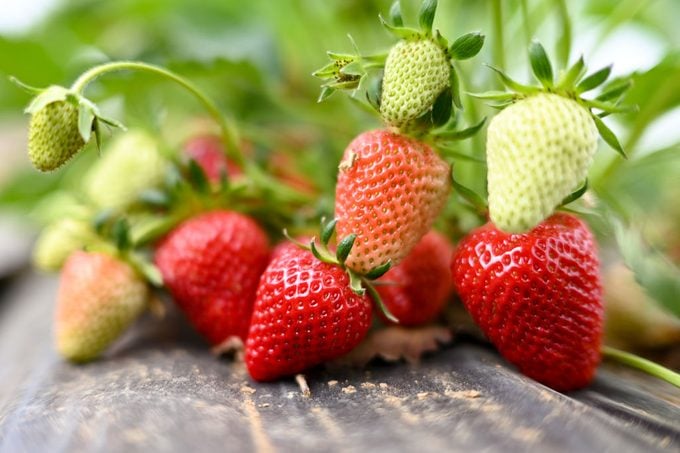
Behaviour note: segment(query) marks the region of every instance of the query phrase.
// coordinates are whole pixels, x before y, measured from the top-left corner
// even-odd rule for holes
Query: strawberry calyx
[[[399,0],[393,3],[387,20],[380,14],[379,19],[382,25],[401,42],[414,42],[428,40],[441,50],[447,63],[448,82],[430,105],[411,123],[399,125],[399,129],[411,135],[422,135],[425,131],[446,126],[455,109],[462,109],[459,78],[453,62],[473,58],[481,49],[484,43],[484,35],[478,32],[473,32],[462,35],[451,44],[437,31],[432,29],[437,6],[437,0],[424,0],[419,11],[419,28],[412,28],[404,25]],[[322,102],[338,90],[351,91],[350,98],[380,114],[384,72],[388,53],[365,56],[360,53],[356,44],[350,37],[355,53],[327,52],[330,62],[312,74],[326,82],[322,87],[318,101]],[[452,129],[445,127],[440,133],[453,133]]]
[[[35,95],[24,111],[26,113],[34,115],[48,105],[53,103],[62,102],[68,103],[78,108],[78,132],[85,143],[89,142],[90,138],[94,135],[98,150],[101,146],[101,128],[102,124],[112,127],[119,128],[125,130],[125,126],[117,120],[104,116],[96,104],[85,96],[75,90],[56,85],[52,85],[45,88],[36,88],[25,84],[17,79],[12,77],[10,80],[28,92]]]
[[[515,81],[500,69],[487,64],[490,69],[496,72],[504,86],[512,91],[489,91],[481,93],[469,93],[474,97],[489,101],[494,108],[502,109],[517,101],[539,93],[552,93],[575,101],[586,109],[592,118],[602,139],[621,156],[626,159],[626,155],[618,139],[611,129],[601,120],[609,114],[635,112],[638,106],[629,106],[621,105],[621,100],[626,92],[632,85],[632,81],[628,78],[615,79],[605,85],[611,73],[611,66],[607,66],[586,76],[586,66],[582,56],[571,66],[560,73],[559,77],[555,78],[552,65],[546,51],[538,41],[533,40],[528,49],[532,73],[541,86],[526,85]],[[600,93],[593,98],[587,98],[582,95],[599,87],[601,87]]]
[[[373,281],[387,273],[392,266],[392,261],[390,260],[364,274],[359,273],[349,268],[346,263],[357,236],[356,234],[350,234],[339,240],[333,253],[329,248],[329,243],[334,234],[337,220],[333,219],[327,222],[322,219],[320,237],[318,242],[316,237],[312,237],[308,244],[303,243],[291,237],[285,229],[283,233],[285,237],[299,247],[312,253],[316,259],[322,262],[340,267],[346,272],[349,278],[350,289],[356,294],[362,296],[368,292],[371,297],[387,319],[395,323],[399,323],[398,319],[389,311],[375,287]]]

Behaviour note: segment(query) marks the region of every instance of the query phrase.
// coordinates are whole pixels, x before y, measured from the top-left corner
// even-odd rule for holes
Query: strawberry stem
[[[676,387],[680,387],[680,374],[651,361],[643,358],[634,354],[617,349],[605,345],[602,350],[603,356],[609,359],[637,369],[675,385]]]

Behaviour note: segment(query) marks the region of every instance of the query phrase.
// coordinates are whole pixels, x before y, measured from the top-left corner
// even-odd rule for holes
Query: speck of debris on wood
[[[342,388],[342,392],[346,394],[351,394],[356,393],[356,389],[353,385],[349,385],[347,386]]]
[[[253,388],[247,385],[243,385],[242,387],[241,385],[240,391],[243,393],[252,394],[256,392],[256,389]]]
[[[375,389],[376,387],[377,386],[373,383],[369,382],[364,382],[359,386],[363,389]]]
[[[301,392],[302,396],[307,398],[311,396],[311,391],[305,378],[303,374],[298,374],[295,376],[295,380],[299,387]]]
[[[336,380],[331,380],[327,382],[327,384],[329,387],[333,387],[337,385],[338,383],[338,381]]]

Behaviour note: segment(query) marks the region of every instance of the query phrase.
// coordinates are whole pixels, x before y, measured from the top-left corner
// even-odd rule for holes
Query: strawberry
[[[586,68],[582,58],[561,74],[558,80],[554,80],[552,66],[544,48],[535,40],[528,49],[534,77],[541,83],[540,87],[527,86],[514,81],[497,69],[503,83],[517,93],[492,92],[480,94],[479,97],[500,102],[499,107],[507,107],[490,121],[487,138],[488,194],[490,220],[503,231],[517,233],[529,231],[550,215],[562,202],[571,202],[584,193],[587,186],[587,175],[597,148],[599,135],[614,149],[625,156],[616,136],[599,117],[630,110],[619,105],[619,99],[630,85],[630,81],[616,81],[602,89],[602,93],[595,99],[585,99],[582,95],[603,83],[609,75],[611,67],[604,68],[584,78]],[[592,109],[602,111],[597,115]]]
[[[241,175],[243,171],[234,164],[230,163],[226,156],[221,140],[218,136],[202,134],[192,137],[184,144],[184,152],[187,157],[196,161],[203,170],[211,183],[218,183],[223,173],[230,177]]]
[[[507,360],[517,366],[522,373],[557,390],[566,391],[584,387],[591,382],[600,359],[600,349],[603,330],[603,307],[598,258],[592,234],[581,220],[568,214],[557,213],[526,234],[506,234],[490,223],[473,231],[461,241],[453,256],[451,267],[455,288],[465,306],[475,321]]]
[[[38,170],[46,172],[55,170],[63,165],[81,150],[86,144],[79,131],[78,124],[79,113],[77,106],[70,102],[63,100],[59,100],[47,104],[32,114],[29,127],[28,154],[31,161]]]
[[[251,324],[246,343],[245,361],[250,374],[256,381],[268,381],[295,374],[314,366],[341,356],[353,349],[365,336],[371,324],[371,301],[368,295],[358,295],[352,291],[348,274],[341,266],[320,261],[310,252],[292,244],[278,248],[277,254],[263,273],[258,289]]]
[[[388,310],[399,320],[399,324],[403,326],[414,326],[424,324],[433,320],[441,312],[452,289],[451,275],[449,266],[452,248],[448,240],[442,235],[435,231],[430,231],[420,241],[406,258],[397,266],[391,269],[377,281],[385,284],[375,286]]]
[[[425,36],[417,36],[412,39],[399,41],[390,51],[385,64],[380,109],[381,116],[388,125],[401,127],[414,120],[430,109],[438,95],[449,86],[451,64],[446,53],[447,48],[442,48],[433,38]]]
[[[597,148],[598,130],[588,110],[573,100],[554,94],[540,93],[514,103],[493,118],[488,128],[487,143],[488,185],[490,218],[499,229],[509,232],[522,232],[531,229],[551,214],[564,198],[579,187],[585,179]]]
[[[84,362],[94,359],[130,325],[141,313],[147,305],[149,294],[148,286],[133,269],[126,263],[105,253],[75,251],[67,260],[62,271],[58,293],[55,333],[57,351],[67,359],[77,362]]]
[[[254,220],[239,213],[228,211],[214,211],[197,216],[182,223],[161,242],[156,251],[155,262],[161,273],[165,284],[194,327],[212,344],[220,344],[231,336],[246,338],[258,281],[268,262],[269,249],[267,236]]]
[[[98,208],[121,211],[127,208],[137,200],[141,192],[159,185],[163,180],[167,168],[168,162],[160,152],[158,143],[154,137],[142,130],[130,130],[116,138],[107,148],[100,159],[93,165],[85,176],[83,188],[90,201]]]
[[[414,139],[386,130],[376,130],[363,133],[353,140],[345,151],[337,182],[335,215],[337,219],[337,230],[339,237],[357,234],[356,242],[347,260],[347,266],[362,275],[390,260],[396,266],[429,230],[446,201],[450,186],[450,167],[429,146]]]

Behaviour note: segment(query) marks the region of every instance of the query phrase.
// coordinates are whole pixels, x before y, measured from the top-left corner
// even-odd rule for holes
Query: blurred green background
[[[346,145],[358,132],[380,126],[376,116],[361,109],[346,96],[337,94],[322,104],[316,103],[320,82],[310,74],[326,62],[325,50],[352,51],[348,32],[364,54],[386,51],[394,40],[379,24],[378,13],[388,13],[390,0],[267,0],[231,1],[135,0],[95,1],[26,0],[5,2],[0,21],[0,209],[39,225],[46,221],[44,198],[58,188],[75,189],[81,172],[98,157],[93,144],[66,169],[43,176],[31,168],[25,153],[28,117],[21,113],[30,97],[7,80],[10,74],[33,86],[68,85],[88,67],[111,60],[132,59],[163,65],[189,78],[206,91],[237,124],[243,137],[254,144],[254,157],[265,163],[273,149],[292,157],[288,163],[312,179],[325,209],[331,209],[337,163]],[[491,63],[507,70],[516,79],[528,81],[530,75],[526,47],[534,36],[545,45],[559,69],[583,54],[591,71],[612,63],[614,77],[632,76],[634,85],[625,102],[639,105],[639,112],[609,117],[606,121],[615,130],[630,157],[626,162],[602,143],[590,179],[593,194],[621,217],[637,225],[649,243],[676,262],[680,262],[680,97],[680,1],[670,0],[441,0],[434,24],[449,40],[476,29],[488,36],[484,48],[477,58],[458,63],[464,89],[470,92],[501,88],[492,72],[481,63]],[[102,78],[88,89],[88,96],[100,104],[106,115],[121,119],[128,127],[145,127],[175,146],[204,114],[193,98],[167,82],[145,74],[119,73]],[[485,191],[484,168],[478,164],[459,162],[457,173],[464,183],[481,192]],[[457,232],[466,230],[478,223],[453,196],[444,221],[457,224]],[[470,124],[495,113],[481,101],[466,96],[463,119]],[[460,147],[464,152],[484,157],[484,131]],[[403,0],[404,16],[415,22],[420,0]],[[613,236],[599,229],[603,243],[613,242]]]

